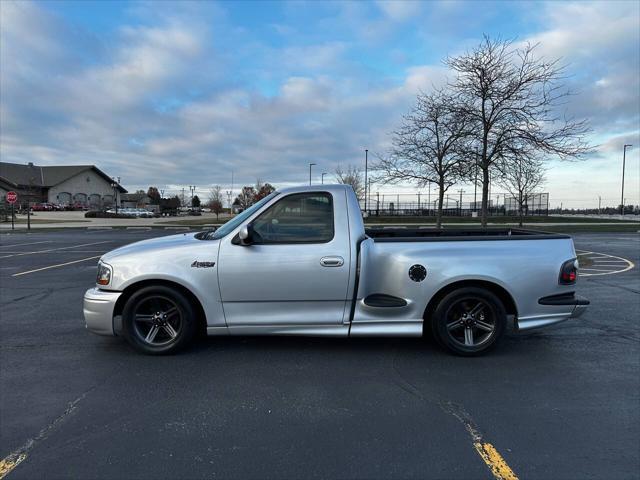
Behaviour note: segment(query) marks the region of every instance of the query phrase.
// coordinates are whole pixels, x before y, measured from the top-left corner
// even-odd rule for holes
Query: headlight
[[[109,285],[111,278],[111,268],[107,265],[99,261],[98,267],[96,283],[99,285]]]

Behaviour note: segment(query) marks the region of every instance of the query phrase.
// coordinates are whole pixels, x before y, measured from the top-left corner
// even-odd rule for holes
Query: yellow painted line
[[[38,251],[26,252],[15,254],[10,255],[0,256],[0,259],[5,258],[21,256],[34,254],[54,252],[55,251],[65,250],[77,248],[94,245],[102,244],[107,243],[111,243],[111,241],[101,241],[99,242],[95,242],[77,245],[65,247],[62,247],[50,249]]]
[[[4,478],[7,475],[16,467],[23,461],[27,458],[26,452],[21,454],[11,454],[4,459],[0,461],[0,480]]]
[[[495,478],[499,480],[518,480],[518,478],[497,450],[489,443],[474,442],[474,447],[480,456],[490,469]]]
[[[498,452],[493,445],[485,441],[482,434],[471,417],[461,406],[448,402],[444,402],[440,404],[444,411],[452,415],[462,423],[469,434],[473,443],[473,447],[491,471],[496,480],[518,480],[518,478],[501,455]]]
[[[48,266],[32,270],[17,273],[12,275],[12,277],[15,277],[24,275],[41,271],[60,267],[78,263],[94,259],[100,258],[102,256],[100,255],[94,256],[82,259],[64,263],[53,265]]]

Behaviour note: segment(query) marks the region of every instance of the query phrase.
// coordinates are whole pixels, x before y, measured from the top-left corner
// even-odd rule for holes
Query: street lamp
[[[231,216],[232,212],[232,192],[231,190],[227,190],[226,192],[229,208],[229,213]]]
[[[313,163],[309,163],[309,185],[313,184],[312,183],[312,166],[314,166],[317,164]]]
[[[324,184],[324,176],[327,175],[327,172],[323,172],[321,175],[321,184]]]
[[[621,215],[624,215],[624,181],[625,171],[626,151],[627,147],[632,147],[632,145],[630,144],[625,144],[623,147],[623,162],[622,177],[621,198]]]
[[[191,194],[191,207],[193,207],[193,202],[194,192],[196,188],[196,186],[194,185],[189,185],[189,187]]]
[[[114,192],[114,196],[115,210],[116,216],[118,213],[118,207],[117,192],[118,182],[117,184],[114,180],[111,184],[111,186]]]

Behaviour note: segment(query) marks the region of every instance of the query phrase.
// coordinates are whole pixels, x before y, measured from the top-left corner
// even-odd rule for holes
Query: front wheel
[[[196,321],[192,305],[184,295],[174,289],[164,286],[148,286],[137,291],[128,299],[123,312],[123,333],[128,342],[137,350],[145,354],[158,355],[175,353],[189,343],[193,337],[196,330]]]
[[[507,320],[506,312],[500,299],[491,292],[481,288],[469,287],[456,290],[446,295],[438,305],[431,320],[433,333],[437,341],[448,350],[458,355],[467,356],[480,355],[493,348],[502,336],[504,332]]]

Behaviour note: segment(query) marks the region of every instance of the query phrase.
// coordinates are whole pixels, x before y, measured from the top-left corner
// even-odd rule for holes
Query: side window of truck
[[[334,220],[332,196],[327,192],[307,193],[295,194],[284,197],[253,221],[253,227],[256,244],[314,243],[325,243],[331,241],[334,235]]]

